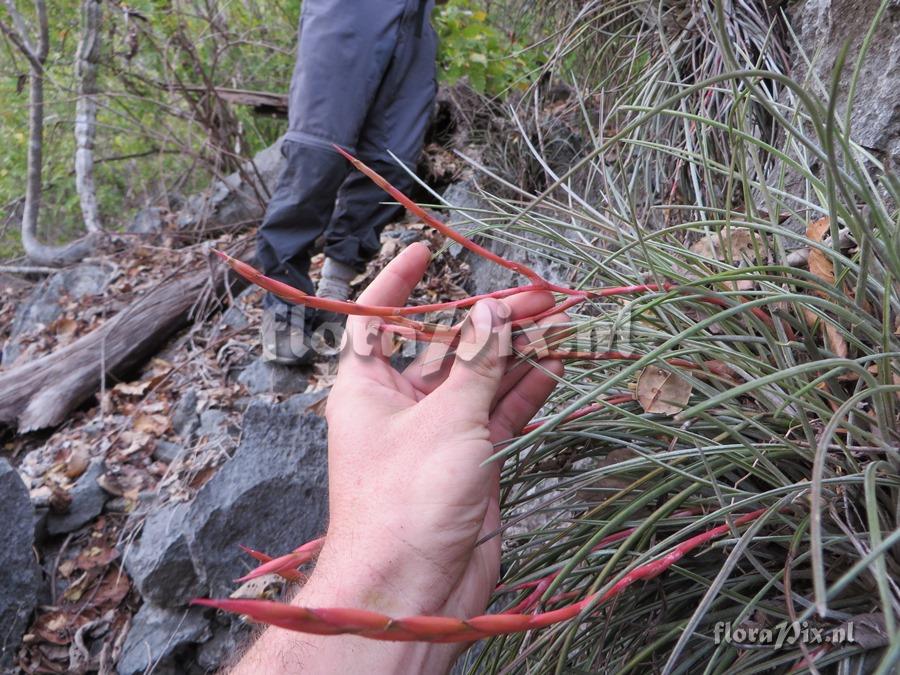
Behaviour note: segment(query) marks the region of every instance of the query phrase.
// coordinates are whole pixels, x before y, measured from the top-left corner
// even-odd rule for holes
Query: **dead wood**
[[[206,261],[200,261],[189,270],[176,275],[139,298],[97,329],[63,348],[0,373],[0,423],[17,424],[20,431],[25,432],[58,425],[64,421],[69,413],[85,402],[98,391],[103,373],[114,378],[126,375],[155,353],[170,336],[189,322],[192,309],[207,289],[220,298],[225,291],[226,282],[233,283],[224,265],[214,264],[211,269]],[[238,254],[245,254],[251,246],[248,242]]]

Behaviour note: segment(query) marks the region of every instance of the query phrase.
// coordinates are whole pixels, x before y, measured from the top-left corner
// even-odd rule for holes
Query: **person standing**
[[[264,274],[317,296],[346,301],[351,293],[350,282],[379,250],[379,232],[397,215],[399,207],[384,204],[386,194],[339,155],[332,146],[336,144],[361,159],[401,190],[408,190],[414,181],[390,153],[412,170],[421,150],[436,95],[436,36],[429,19],[435,0],[303,0],[296,61],[289,92],[289,127],[281,150],[287,162],[269,203],[257,237],[257,255]],[[269,293],[264,300],[261,334],[263,360],[298,366],[309,363],[314,355],[309,338],[321,316],[308,308],[287,304]],[[323,232],[325,260],[317,288],[309,277],[311,250]]]

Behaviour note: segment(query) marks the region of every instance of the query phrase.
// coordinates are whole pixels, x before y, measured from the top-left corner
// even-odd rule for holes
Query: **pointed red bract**
[[[245,582],[267,574],[277,574],[286,578],[290,576],[292,580],[301,580],[304,576],[296,572],[296,568],[308,562],[318,554],[325,542],[325,538],[321,537],[304,544],[288,554],[275,558],[265,556],[267,560],[262,560],[263,564],[244,576],[238,579],[237,582]],[[252,550],[244,548],[251,554],[261,560]]]

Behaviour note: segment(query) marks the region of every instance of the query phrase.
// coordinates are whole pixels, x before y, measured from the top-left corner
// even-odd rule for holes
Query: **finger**
[[[487,298],[475,304],[463,325],[452,366],[446,378],[433,392],[442,405],[450,407],[461,419],[481,423],[487,422],[491,405],[505,370],[506,355],[511,350],[509,308],[504,302]]]
[[[431,256],[428,246],[421,242],[417,242],[408,246],[393,259],[376,277],[358,298],[358,304],[389,306],[399,306],[405,303],[414,287],[423,277]]]
[[[424,243],[416,242],[407,247],[380,272],[358,299],[358,304],[386,306],[399,306],[406,302],[412,290],[423,276],[430,259],[430,251]],[[352,359],[356,357],[375,357],[381,362],[385,361],[389,353],[392,337],[379,331],[378,326],[383,322],[379,317],[359,316],[348,316],[346,334],[347,345],[342,354],[342,359]],[[355,358],[357,364],[368,359]]]
[[[415,358],[402,373],[414,388],[425,394],[431,393],[445,380],[450,371],[453,361],[451,357],[452,346],[445,343],[429,343],[427,348]],[[541,313],[553,306],[554,302],[552,294],[548,292],[536,291],[517,294],[502,300],[510,312],[510,319],[515,321]]]
[[[569,325],[569,318],[565,313],[560,313],[549,316],[532,326],[525,327],[513,342],[516,353],[531,353],[538,359],[545,355],[548,349],[554,348],[554,335],[563,327]],[[515,363],[505,373],[498,389],[495,405],[504,396],[529,372],[534,368],[533,361],[517,358]]]
[[[541,367],[532,367],[498,402],[491,415],[489,427],[492,443],[503,442],[516,435],[534,416],[544,403],[557,384],[557,378],[562,375],[564,368],[563,363],[556,359],[544,359],[538,362]]]

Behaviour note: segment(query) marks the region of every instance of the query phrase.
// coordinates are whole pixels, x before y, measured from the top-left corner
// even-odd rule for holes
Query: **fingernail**
[[[490,301],[482,301],[475,304],[471,312],[471,319],[475,332],[476,336],[487,336],[491,331],[495,323],[495,303]]]

